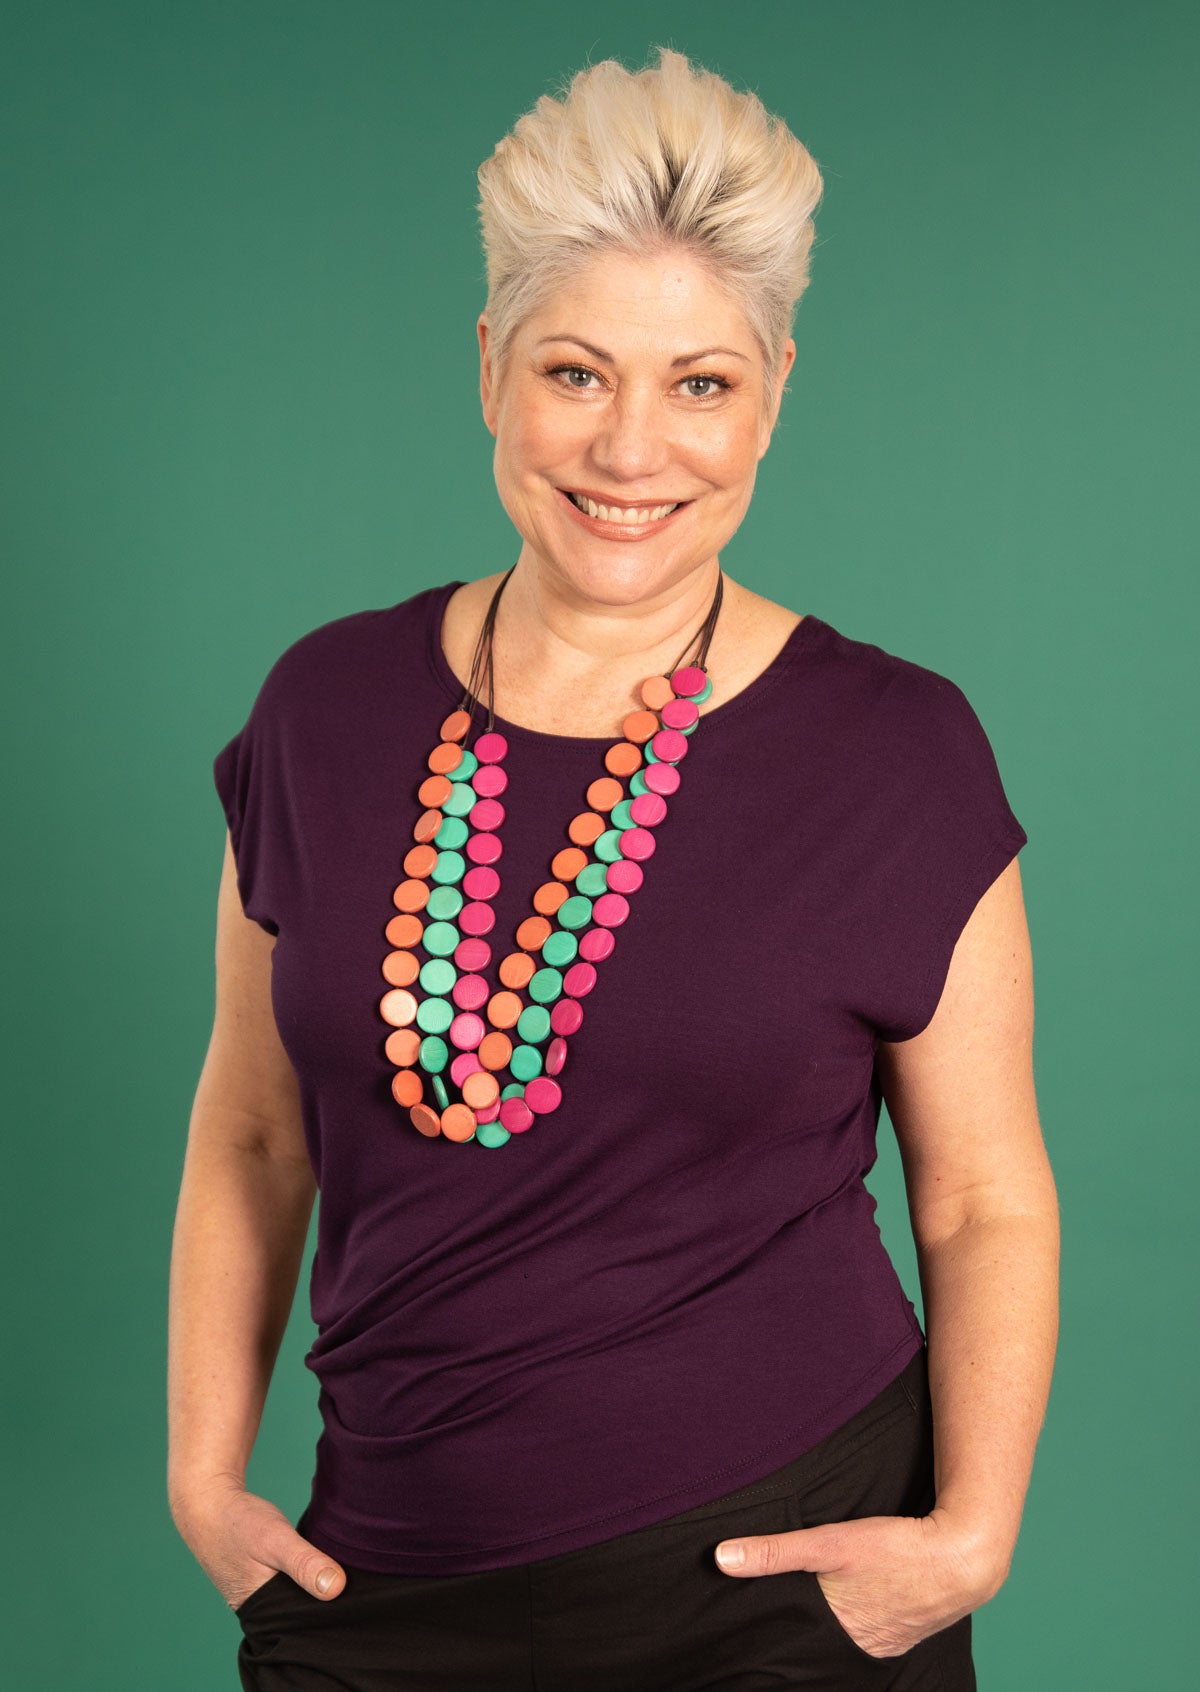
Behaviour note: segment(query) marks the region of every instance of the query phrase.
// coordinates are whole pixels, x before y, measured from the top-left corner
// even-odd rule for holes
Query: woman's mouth
[[[684,501],[638,506],[622,506],[598,502],[584,494],[560,488],[556,491],[574,515],[597,534],[619,532],[623,537],[657,531],[675,514],[692,502]]]

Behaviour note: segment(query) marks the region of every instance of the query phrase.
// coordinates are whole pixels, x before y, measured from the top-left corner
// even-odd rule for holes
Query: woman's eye
[[[708,375],[697,375],[684,379],[691,389],[691,397],[706,399],[716,397],[717,393],[727,388],[728,384],[720,377]],[[709,384],[711,391],[702,393],[696,392],[693,384]]]

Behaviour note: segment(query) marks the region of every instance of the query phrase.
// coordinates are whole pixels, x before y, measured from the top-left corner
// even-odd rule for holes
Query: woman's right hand
[[[295,1583],[320,1599],[337,1597],[345,1586],[345,1572],[337,1561],[302,1537],[279,1507],[230,1481],[193,1491],[172,1501],[172,1514],[179,1532],[230,1608],[235,1611],[280,1570],[288,1574]]]

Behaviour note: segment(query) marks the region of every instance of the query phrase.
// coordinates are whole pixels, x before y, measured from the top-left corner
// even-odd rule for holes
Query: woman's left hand
[[[735,1567],[717,1560],[723,1571],[740,1579],[803,1570],[813,1572],[837,1621],[862,1650],[881,1659],[901,1655],[925,1638],[957,1621],[993,1596],[1000,1584],[984,1566],[974,1540],[936,1510],[924,1517],[876,1516],[819,1525],[783,1533],[722,1541],[719,1553],[732,1546],[744,1546],[744,1560]]]

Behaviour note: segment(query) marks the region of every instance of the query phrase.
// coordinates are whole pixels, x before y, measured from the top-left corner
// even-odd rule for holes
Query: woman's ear
[[[786,382],[795,360],[796,348],[794,339],[790,338],[785,342],[779,370],[774,383],[769,409],[760,430],[760,447],[758,455],[760,460],[765,455],[779,412]]]
[[[495,420],[494,385],[490,339],[490,328],[485,313],[481,313],[477,322],[477,330],[480,352],[480,394],[484,421],[490,433],[496,435]]]

